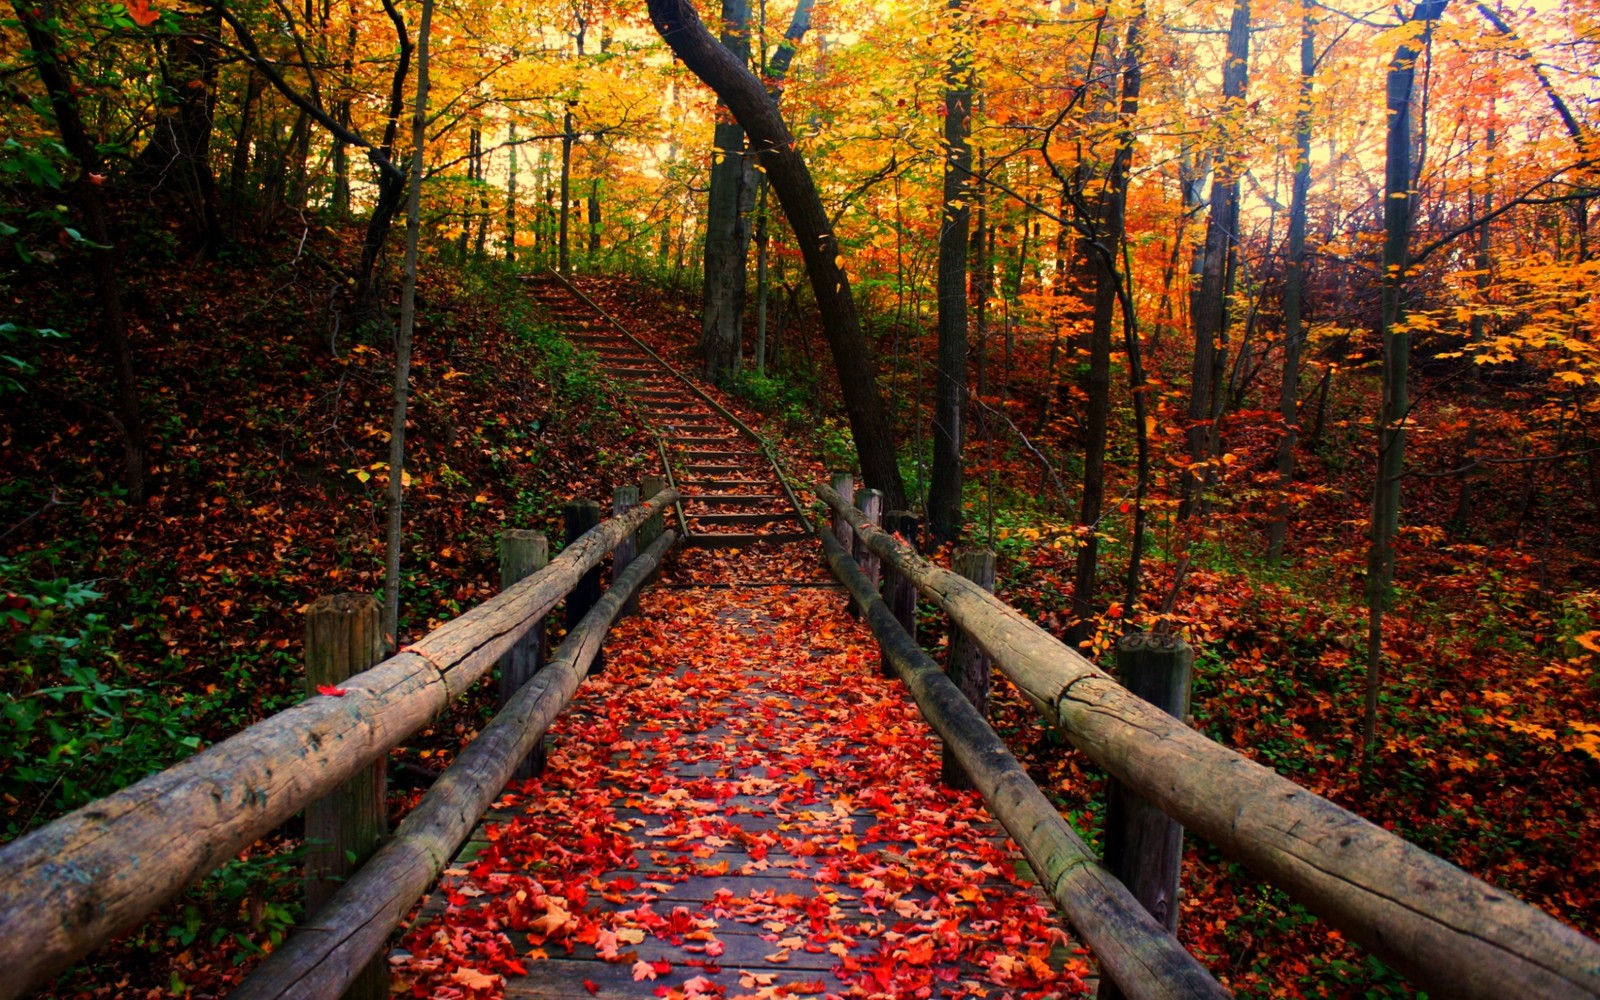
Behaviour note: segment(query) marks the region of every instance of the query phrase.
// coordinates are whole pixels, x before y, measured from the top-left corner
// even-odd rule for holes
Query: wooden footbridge
[[[532,289],[604,362],[660,433],[666,478],[621,491],[603,522],[592,503],[571,506],[566,546],[552,559],[534,532],[507,531],[502,594],[386,657],[379,654],[370,599],[322,599],[308,615],[308,664],[325,692],[0,849],[0,997],[23,996],[303,810],[317,868],[306,922],[231,994],[242,998],[363,996],[516,997],[1054,996],[1219,997],[1228,993],[1179,942],[1175,850],[1183,830],[1212,842],[1438,997],[1600,997],[1600,944],[1188,728],[1181,720],[1185,652],[1176,641],[1132,635],[1118,649],[1119,674],[1167,708],[1146,701],[989,593],[993,557],[963,551],[948,570],[917,554],[913,520],[842,476],[806,488],[826,516],[812,519],[757,434],[563,282]],[[998,668],[1078,750],[1114,775],[1104,865],[1034,784],[984,718],[989,670]],[[502,707],[391,834],[380,829],[383,759],[499,665]],[[722,549],[737,572],[716,588],[673,574],[678,543]],[[918,606],[949,619],[948,657],[937,663],[915,640]],[[564,605],[567,634],[547,653],[544,625]]]

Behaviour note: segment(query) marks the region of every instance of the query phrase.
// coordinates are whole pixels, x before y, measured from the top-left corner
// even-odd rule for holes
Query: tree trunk
[[[1081,535],[1075,568],[1073,600],[1074,636],[1079,642],[1093,634],[1099,528],[1104,506],[1106,457],[1110,411],[1111,345],[1117,306],[1125,275],[1119,272],[1121,246],[1124,235],[1127,191],[1134,146],[1132,123],[1137,114],[1142,83],[1142,30],[1146,14],[1141,4],[1128,25],[1124,48],[1117,148],[1107,174],[1095,236],[1089,243],[1094,280],[1093,310],[1089,344],[1089,365],[1083,497],[1079,515]],[[1137,333],[1129,334],[1130,359],[1137,356]],[[1135,385],[1134,398],[1142,400],[1141,386]],[[1132,331],[1131,317],[1125,316],[1125,326]],[[1138,554],[1131,574],[1136,580]],[[1141,472],[1146,459],[1141,447]]]
[[[563,131],[561,139],[560,201],[558,227],[558,268],[562,274],[570,274],[569,230],[570,210],[570,182],[572,151],[574,140],[573,129],[574,123],[570,105],[563,115]]]
[[[654,27],[687,67],[719,95],[746,131],[801,248],[822,319],[823,332],[829,342],[866,485],[884,491],[886,504],[895,509],[905,509],[905,492],[872,361],[840,255],[840,248],[810,173],[776,107],[760,82],[711,36],[687,0],[647,0]]]
[[[1203,491],[1211,480],[1207,464],[1213,450],[1222,391],[1221,376],[1226,367],[1228,320],[1228,273],[1237,239],[1239,204],[1239,182],[1232,126],[1227,117],[1241,111],[1247,90],[1250,29],[1250,0],[1235,0],[1227,42],[1227,57],[1223,75],[1222,134],[1213,183],[1199,284],[1191,305],[1191,320],[1195,337],[1187,431],[1188,455],[1193,468],[1184,475],[1179,512],[1180,521],[1204,509]]]
[[[1378,703],[1383,671],[1383,617],[1394,577],[1394,545],[1398,535],[1401,483],[1404,468],[1405,424],[1410,406],[1407,389],[1410,337],[1401,321],[1404,273],[1409,263],[1409,239],[1414,196],[1412,189],[1412,99],[1416,65],[1430,39],[1426,33],[1421,40],[1399,45],[1387,73],[1387,114],[1384,212],[1385,234],[1381,291],[1382,395],[1378,425],[1378,460],[1370,527],[1367,579],[1368,629],[1366,698],[1361,742],[1363,769],[1369,769],[1377,753]],[[1449,0],[1425,0],[1414,7],[1409,21],[1433,21],[1441,16]]]
[[[1295,115],[1296,154],[1292,180],[1284,297],[1284,359],[1279,403],[1283,429],[1278,445],[1276,468],[1280,498],[1269,529],[1267,564],[1276,568],[1281,561],[1287,535],[1290,510],[1288,494],[1292,484],[1299,427],[1298,406],[1301,356],[1305,340],[1304,307],[1307,252],[1306,248],[1307,206],[1310,178],[1311,102],[1316,61],[1315,57],[1313,0],[1302,0],[1299,101]]]
[[[248,178],[252,133],[258,100],[265,85],[265,78],[252,67],[249,72],[241,101],[239,130],[236,138],[229,175],[230,228],[236,230],[239,223],[240,210],[245,200],[245,189]]]
[[[517,175],[519,168],[518,162],[516,125],[514,121],[510,125],[510,140],[507,149],[509,155],[505,225],[504,256],[507,263],[514,263],[516,259],[517,209]]]
[[[962,502],[962,454],[968,354],[967,302],[967,262],[972,154],[969,144],[972,110],[971,44],[967,22],[969,14],[964,0],[948,0],[947,8],[952,44],[945,77],[943,202],[937,268],[938,357],[934,408],[932,468],[928,501],[928,526],[933,546],[960,540],[964,521]]]
[[[133,163],[132,173],[149,184],[153,191],[169,183],[176,185],[188,211],[201,253],[211,259],[224,241],[217,203],[219,191],[209,158],[219,61],[208,38],[220,37],[222,20],[215,10],[184,16],[184,30],[169,40],[167,64],[163,67],[163,82],[173,102],[153,128],[151,140]]]
[[[477,258],[481,260],[486,256],[487,228],[490,212],[489,188],[485,180],[485,164],[486,154],[482,147],[482,138],[480,129],[478,143],[477,167],[478,195],[477,230],[474,251]]]
[[[703,323],[699,347],[707,378],[721,385],[737,374],[740,367],[745,286],[745,264],[750,234],[747,218],[740,213],[746,187],[755,181],[747,154],[744,131],[737,122],[728,120],[726,106],[719,102],[719,119],[715,125],[704,246]],[[721,43],[740,66],[748,67],[751,61],[749,0],[721,0]]]
[[[105,172],[98,146],[85,125],[77,103],[78,84],[73,80],[71,61],[59,48],[53,29],[57,16],[54,0],[39,0],[31,4],[13,0],[13,7],[27,37],[32,63],[47,93],[63,145],[80,169],[70,188],[84,219],[84,231],[91,245],[87,250],[116,385],[115,413],[122,433],[124,446],[124,483],[130,503],[142,504],[146,498],[147,449],[141,398],[122,301],[108,210],[99,187]]]
[[[472,209],[472,190],[481,175],[481,131],[474,127],[469,129],[469,146],[466,162],[467,183],[461,207],[461,227],[457,240],[457,259],[461,264],[466,261],[472,230],[473,214]]]
[[[768,190],[763,177],[758,179],[758,206],[755,218],[755,239],[757,247],[757,329],[754,356],[754,364],[758,375],[765,375],[767,353],[769,256],[768,205]]]
[[[587,203],[588,241],[586,251],[586,261],[589,268],[594,269],[600,247],[601,239],[601,205],[599,197],[600,177],[592,178]]]
[[[703,319],[699,347],[707,377],[721,384],[734,375],[742,366],[742,344],[746,298],[746,267],[758,190],[765,205],[766,179],[754,171],[744,130],[736,121],[718,121],[713,138],[713,160],[707,204],[704,252]],[[813,0],[800,0],[784,38],[764,72],[774,107],[781,99],[781,86],[799,43],[809,28]],[[723,0],[721,44],[747,68],[751,63],[749,0]],[[764,218],[754,224],[763,227]]]
[[[375,303],[379,282],[378,263],[395,215],[398,211],[407,187],[407,178],[395,171],[379,169],[377,178],[378,196],[364,233],[362,254],[357,277],[357,287],[364,305],[370,307]],[[408,33],[402,16],[391,0],[385,0],[384,7],[396,34],[398,50],[398,59],[391,80],[384,135],[379,151],[387,163],[392,163],[401,120],[405,105],[405,81],[409,71],[414,45]]]
[[[409,397],[409,371],[415,320],[416,285],[421,224],[420,199],[428,121],[429,49],[433,0],[422,0],[417,42],[417,85],[413,123],[413,146],[407,202],[407,230],[400,319],[397,341],[388,471],[387,520],[383,630],[390,649],[397,648],[401,548],[403,544],[402,512],[406,426]]]
[[[350,217],[350,161],[348,148],[345,143],[336,140],[333,144],[332,153],[333,176],[330,203],[334,214],[341,219]],[[354,63],[357,40],[357,23],[353,17],[347,29],[344,55],[342,84],[343,92],[335,107],[335,114],[339,123],[347,129],[351,126],[352,95],[355,86],[354,75]]]

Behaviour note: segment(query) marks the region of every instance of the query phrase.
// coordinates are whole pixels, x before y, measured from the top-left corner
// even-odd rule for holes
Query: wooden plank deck
[[[988,821],[977,796],[938,784],[939,745],[897,682],[880,678],[870,633],[844,615],[842,591],[816,586],[665,589],[646,592],[641,616],[623,621],[608,643],[607,672],[589,682],[561,721],[544,778],[509,788],[422,907],[391,963],[410,995],[539,998],[634,997],[1067,997],[1085,993],[1089,968],[999,829]]]

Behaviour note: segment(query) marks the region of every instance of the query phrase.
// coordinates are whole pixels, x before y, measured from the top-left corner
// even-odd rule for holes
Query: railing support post
[[[618,579],[635,557],[638,550],[636,534],[631,534],[618,542],[613,551],[611,581]],[[613,498],[613,516],[620,517],[640,504],[640,488],[632,486],[620,486],[615,488]],[[621,612],[621,616],[638,614],[639,606],[637,591],[626,599]]]
[[[662,513],[658,513],[646,521],[637,531],[638,551],[643,551],[659,537],[665,528],[665,521]],[[654,475],[642,476],[639,495],[641,502],[646,502],[666,488],[665,477]]]
[[[832,529],[836,538],[847,551],[853,553],[853,528],[841,513],[835,510],[832,514]],[[834,472],[830,478],[832,487],[846,504],[853,504],[855,493],[853,475],[847,472]]]
[[[382,759],[351,777],[343,786],[305,808],[306,841],[305,914],[310,921],[345,881],[374,851],[386,830],[386,767]],[[308,695],[316,695],[320,686],[338,687],[341,683],[381,661],[384,647],[378,604],[370,595],[337,594],[320,597],[307,610],[305,656]],[[379,955],[360,972],[345,995],[348,1000],[387,1000],[389,979],[387,962]]]
[[[855,498],[855,503],[867,523],[874,527],[882,526],[883,496],[881,491],[869,488],[858,491]],[[861,537],[854,537],[853,553],[863,572],[871,583],[874,591],[880,591],[880,559],[868,549]],[[863,611],[852,602],[849,610],[853,616],[860,617]]]
[[[889,565],[885,570],[884,598],[888,607],[902,627],[915,643],[917,633],[916,620],[917,594],[914,583]],[[920,552],[920,520],[915,514],[905,511],[894,511],[884,515],[884,530],[901,537]],[[896,676],[892,661],[887,650],[880,650],[882,675],[888,677]]]
[[[500,535],[500,563],[501,589],[505,590],[522,579],[544,568],[549,563],[548,540],[542,532],[524,529],[508,529]],[[501,658],[499,665],[500,675],[499,704],[502,708],[528,680],[544,666],[546,654],[546,624],[542,617],[519,642]],[[512,780],[525,780],[543,773],[545,762],[544,748],[542,741],[514,771]]]
[[[566,631],[571,632],[600,598],[601,568],[598,564],[582,576],[566,599],[564,620]],[[576,497],[564,505],[565,545],[571,545],[600,522],[599,505],[594,501]],[[603,652],[596,657],[588,673],[593,674],[603,670]]]
[[[984,719],[988,719],[991,682],[991,660],[965,631],[950,620],[946,674]],[[990,548],[959,548],[954,554],[952,565],[953,571],[989,592],[993,592],[996,580],[996,555]],[[943,753],[940,779],[951,788],[970,789],[974,786],[950,749],[946,748]]]
[[[1126,886],[1155,919],[1175,934],[1178,922],[1178,904],[1183,828],[1155,805],[1126,788],[1114,778],[1109,782],[1103,858],[1108,869]],[[1180,720],[1187,717],[1192,676],[1193,651],[1179,637],[1136,632],[1120,639],[1116,650],[1118,679],[1130,692]],[[1107,980],[1102,981],[1099,1000],[1113,1000],[1123,995]]]

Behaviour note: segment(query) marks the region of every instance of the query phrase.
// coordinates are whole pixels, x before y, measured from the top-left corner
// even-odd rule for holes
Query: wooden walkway
[[[682,376],[653,351],[571,287],[552,277],[529,282],[530,293],[572,342],[596,355],[600,370],[623,386],[641,417],[652,425],[662,443],[671,483],[682,491],[687,547],[732,548],[800,542],[809,539],[776,469],[761,451],[750,430],[691,380]]]
[[[776,472],[734,417],[564,284],[532,282],[531,292],[574,340],[595,352],[657,430],[683,500],[689,548],[675,556],[661,585],[643,594],[641,615],[620,622],[607,643],[606,672],[591,679],[556,725],[546,774],[506,790],[424,904],[390,963],[412,995],[539,997],[1001,996],[1038,998],[1081,995],[1088,966],[977,795],[939,784],[940,747],[900,683],[881,678],[871,632],[844,614],[844,591],[829,578]]]
[[[976,795],[939,785],[939,745],[898,683],[881,678],[870,632],[843,614],[843,593],[826,587],[647,590],[640,616],[622,621],[609,641],[606,673],[591,679],[560,723],[545,776],[507,790],[425,905],[391,964],[413,995],[566,998],[679,996],[1050,997],[1082,995],[1087,966]]]

